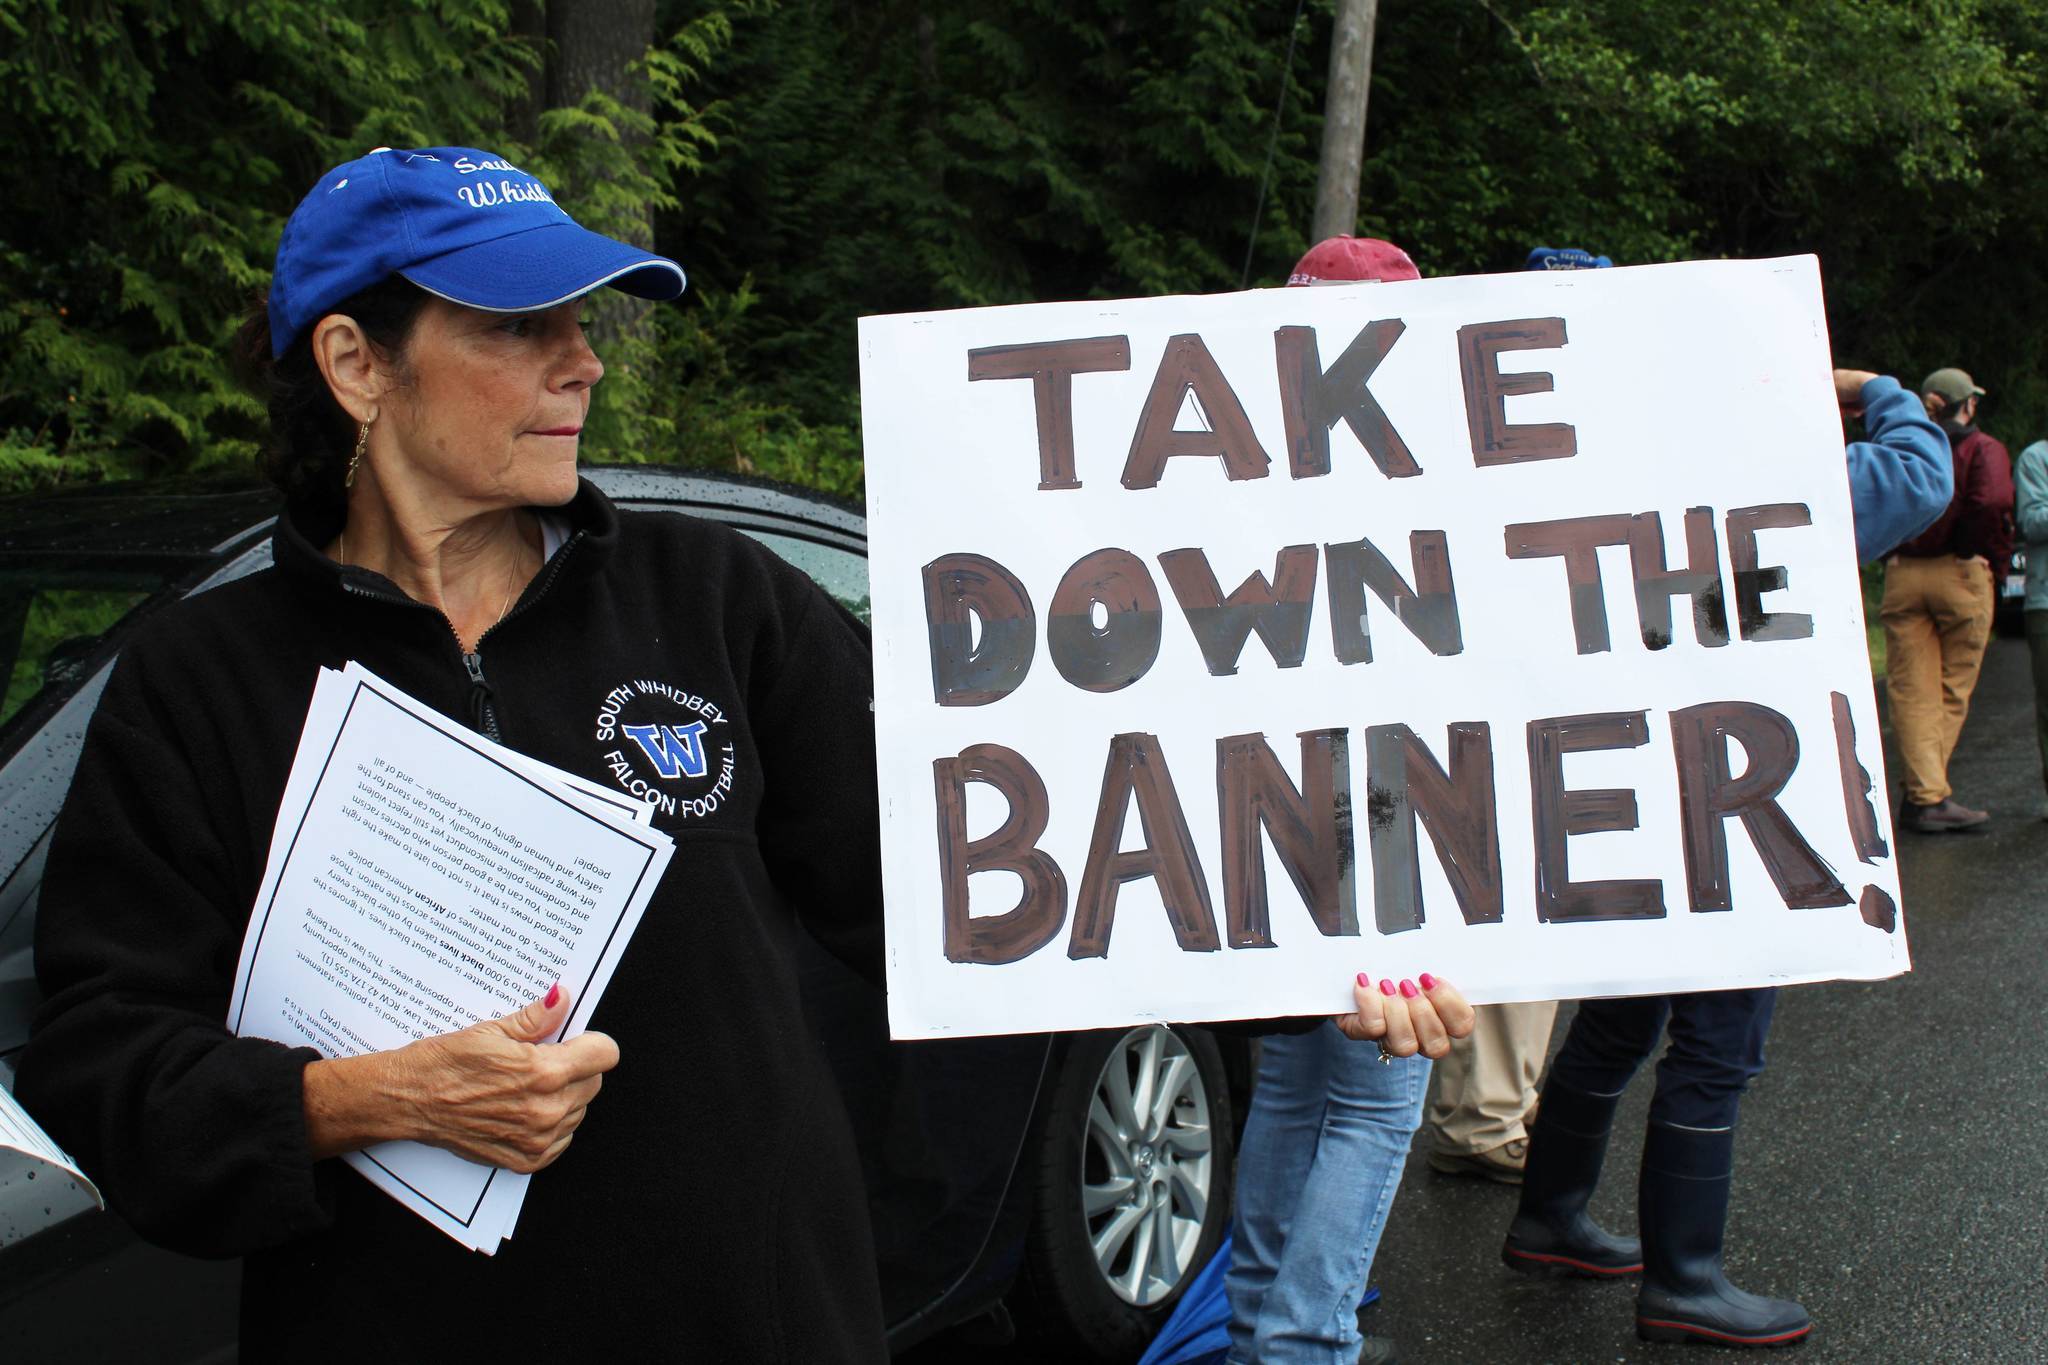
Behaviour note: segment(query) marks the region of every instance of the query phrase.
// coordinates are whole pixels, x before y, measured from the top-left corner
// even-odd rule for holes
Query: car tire
[[[1058,1347],[1063,1361],[1132,1362],[1139,1356],[1223,1239],[1230,1218],[1236,1124],[1224,1060],[1212,1035],[1198,1028],[1151,1025],[1074,1035],[1046,1105],[1035,1171],[1033,1204],[1020,1285],[1020,1323],[1030,1335]],[[1136,1117],[1146,1071],[1154,1076],[1151,1118],[1133,1130],[1111,1112],[1120,1093],[1130,1100],[1127,1117]],[[1167,1105],[1159,1097],[1168,1084],[1176,1091]],[[1126,1180],[1131,1188],[1119,1199],[1114,1194]]]

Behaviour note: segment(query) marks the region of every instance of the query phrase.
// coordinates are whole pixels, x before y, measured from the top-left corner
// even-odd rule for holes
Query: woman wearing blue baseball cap
[[[47,860],[36,959],[48,1002],[19,1070],[19,1093],[97,1177],[115,1208],[150,1239],[196,1254],[245,1257],[242,1359],[880,1361],[887,1354],[861,1179],[844,1116],[805,1026],[789,951],[794,920],[878,976],[879,882],[867,632],[809,581],[752,540],[704,522],[619,511],[576,473],[580,434],[603,369],[578,320],[583,298],[599,286],[670,300],[685,286],[676,263],[582,229],[535,178],[483,150],[379,150],[325,174],[286,224],[267,307],[244,333],[270,388],[273,473],[288,495],[269,570],[195,596],[140,629],[108,681]],[[317,670],[353,659],[432,706],[544,762],[646,798],[678,849],[586,1035],[551,1044],[571,1004],[560,984],[510,1016],[347,1059],[230,1034],[221,1022]],[[490,1258],[466,1250],[329,1158],[397,1138],[519,1171],[537,1171],[513,1238]]]

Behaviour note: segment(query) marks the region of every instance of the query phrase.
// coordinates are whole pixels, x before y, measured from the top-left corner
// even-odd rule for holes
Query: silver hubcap
[[[1131,1030],[1113,1048],[1096,1083],[1087,1121],[1083,1157],[1082,1206],[1099,1268],[1112,1289],[1124,1300],[1142,1308],[1163,1301],[1190,1271],[1210,1201],[1212,1175],[1210,1109],[1199,1071],[1181,1039],[1161,1024]]]

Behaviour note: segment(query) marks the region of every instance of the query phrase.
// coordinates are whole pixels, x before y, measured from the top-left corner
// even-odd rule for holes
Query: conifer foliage
[[[1359,232],[1399,241],[1429,276],[1518,270],[1534,245],[1580,245],[1621,262],[1819,254],[1841,363],[1895,373],[1911,385],[1938,365],[1963,364],[1995,393],[1986,424],[2020,442],[2048,429],[2048,219],[2036,200],[2048,176],[2043,0],[1445,0],[1409,0],[1379,9]],[[1294,5],[1246,0],[859,0],[810,0],[751,15],[706,79],[720,106],[722,146],[687,192],[672,228],[706,291],[751,279],[756,298],[719,331],[735,371],[822,432],[855,423],[854,317],[864,312],[1238,288],[1249,250],[1251,286],[1279,284],[1308,241],[1332,19],[1329,0]],[[1249,242],[1267,146],[1275,150],[1256,241]]]
[[[588,225],[602,229],[676,205],[675,184],[696,169],[711,135],[685,102],[684,85],[730,30],[722,13],[700,16],[649,51],[641,70],[657,97],[653,114],[637,113],[607,90],[522,119],[545,56],[544,43],[519,31],[508,4],[466,0],[0,0],[0,107],[9,110],[9,155],[0,162],[0,486],[16,489],[64,480],[252,467],[263,428],[262,403],[236,385],[227,363],[233,329],[264,291],[282,222],[321,170],[378,146],[478,145],[504,153],[543,177]],[[666,431],[649,397],[658,337],[617,354],[592,421],[592,440],[634,451],[658,447]]]
[[[857,494],[861,480],[854,320],[861,314],[1019,301],[1213,291],[1277,283],[1307,242],[1331,19],[1327,0],[659,0],[629,87],[564,93],[547,38],[578,16],[648,8],[574,0],[0,0],[0,94],[9,154],[0,161],[0,490],[80,479],[252,466],[263,414],[228,376],[227,338],[267,278],[281,222],[320,170],[378,145],[479,144],[534,169],[589,226],[644,236],[690,271],[686,300],[632,315],[597,340],[607,365],[584,450],[590,459],[678,461],[743,469]],[[1531,245],[1581,245],[1626,262],[1818,252],[1836,349],[1843,363],[1917,377],[1958,363],[1993,391],[1986,427],[2021,444],[2048,427],[2048,240],[2036,187],[2048,181],[2041,0],[1412,0],[1379,13],[1359,232],[1394,238],[1432,275],[1517,269]]]

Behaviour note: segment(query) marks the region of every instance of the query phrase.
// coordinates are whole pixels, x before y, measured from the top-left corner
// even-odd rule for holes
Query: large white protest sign
[[[1803,257],[864,318],[861,331],[892,1028],[905,1037],[1348,1010],[1353,978],[1440,974],[1483,1002],[1890,976],[1907,969],[1843,453],[1816,262]]]

